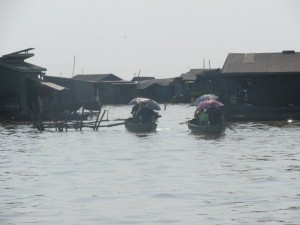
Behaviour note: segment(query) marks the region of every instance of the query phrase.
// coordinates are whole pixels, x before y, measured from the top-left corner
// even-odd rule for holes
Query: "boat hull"
[[[157,125],[155,122],[150,122],[138,123],[134,123],[131,121],[125,120],[125,127],[128,131],[141,133],[146,132],[152,132],[156,131]]]
[[[225,121],[223,121],[217,124],[211,125],[212,124],[202,125],[198,125],[194,123],[194,120],[190,120],[189,122],[188,120],[188,127],[190,131],[194,133],[209,134],[220,134],[224,132],[226,128]]]

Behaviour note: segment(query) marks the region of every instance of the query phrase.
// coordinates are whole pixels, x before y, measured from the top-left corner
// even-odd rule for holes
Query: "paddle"
[[[185,124],[189,122],[187,121],[179,123],[179,125]]]
[[[227,124],[225,125],[232,130],[236,133],[238,132],[236,131],[232,128],[232,127]]]
[[[184,122],[179,123],[179,125],[186,124],[190,121],[194,120],[195,119],[185,118],[188,119]]]
[[[101,125],[98,127],[110,127],[122,125],[126,123],[127,122],[120,122],[122,123],[118,123],[106,125]]]
[[[127,122],[123,122],[119,123],[111,124],[107,125],[107,127],[110,127],[122,125],[126,123]]]

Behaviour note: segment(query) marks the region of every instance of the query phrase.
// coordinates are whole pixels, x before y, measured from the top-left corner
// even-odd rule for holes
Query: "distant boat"
[[[146,132],[152,132],[156,131],[157,125],[158,124],[154,121],[139,123],[134,122],[131,117],[130,119],[125,120],[124,123],[125,126],[128,131],[141,133]]]

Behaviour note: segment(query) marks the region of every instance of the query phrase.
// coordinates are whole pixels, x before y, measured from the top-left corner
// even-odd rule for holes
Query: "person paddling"
[[[151,109],[147,106],[146,102],[141,102],[139,106],[139,109],[137,113],[137,117],[139,121],[143,123],[145,122],[149,122],[153,121],[153,118],[156,119],[161,116],[158,113]]]

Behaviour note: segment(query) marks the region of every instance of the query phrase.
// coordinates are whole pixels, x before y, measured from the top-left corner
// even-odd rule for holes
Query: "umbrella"
[[[224,104],[216,100],[210,99],[211,100],[206,100],[202,102],[199,103],[196,108],[199,109],[205,109],[203,108],[213,107],[213,106],[217,108],[219,108],[223,106],[224,106]]]
[[[218,96],[211,94],[207,94],[203,95],[198,98],[194,101],[192,105],[196,106],[200,104],[199,103],[203,102],[203,101],[212,99],[214,100],[218,100],[219,98]]]
[[[158,103],[155,101],[151,99],[140,97],[136,97],[138,98],[132,99],[129,103],[129,105],[134,105],[138,104],[142,102],[146,102],[147,105],[150,109],[155,110],[161,110],[161,109]]]

